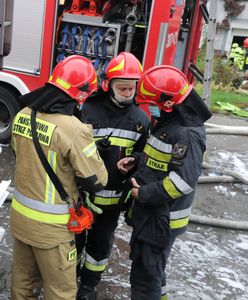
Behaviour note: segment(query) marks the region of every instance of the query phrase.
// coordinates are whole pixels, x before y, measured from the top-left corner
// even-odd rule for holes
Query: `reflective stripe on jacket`
[[[69,219],[69,212],[67,203],[61,204],[51,204],[30,198],[21,193],[15,188],[12,203],[12,207],[17,211],[26,217],[36,221],[53,224],[67,224]]]

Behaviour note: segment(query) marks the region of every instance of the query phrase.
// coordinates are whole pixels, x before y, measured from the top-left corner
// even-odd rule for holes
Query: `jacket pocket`
[[[160,216],[152,215],[146,222],[143,226],[139,233],[137,237],[138,240],[144,242],[149,245],[163,249],[168,245],[171,234],[171,232],[169,224],[169,219],[165,216]]]

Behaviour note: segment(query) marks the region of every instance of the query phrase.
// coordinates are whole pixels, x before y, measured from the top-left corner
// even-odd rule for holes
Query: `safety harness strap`
[[[69,197],[61,183],[57,176],[50,165],[42,149],[37,136],[36,123],[36,109],[32,107],[31,118],[31,127],[33,140],[35,148],[43,166],[45,170],[51,179],[58,192],[60,196],[63,201],[68,202]]]

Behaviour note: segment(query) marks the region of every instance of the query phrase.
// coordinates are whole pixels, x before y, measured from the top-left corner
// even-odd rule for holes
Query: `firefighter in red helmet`
[[[118,220],[122,207],[120,200],[122,193],[122,183],[125,178],[118,170],[116,164],[118,160],[132,153],[141,152],[146,142],[149,124],[149,120],[144,111],[140,109],[133,101],[136,90],[136,84],[142,73],[142,68],[140,63],[133,54],[122,52],[111,60],[107,66],[105,75],[102,85],[104,92],[99,94],[83,104],[82,111],[82,121],[93,125],[94,137],[99,148],[100,155],[103,159],[108,171],[108,182],[106,187],[101,191],[90,195],[91,201],[102,209],[103,213],[98,215],[91,229],[87,234],[87,243],[84,234],[76,237],[78,253],[78,274],[81,278],[81,283],[78,292],[77,300],[82,300],[93,299],[94,295],[94,289],[101,280],[101,276],[107,265],[113,242],[115,230],[118,224]],[[82,250],[85,246],[85,255],[84,262],[82,266],[80,264]],[[102,144],[97,142],[101,139],[107,139],[108,136],[108,141]]]
[[[73,55],[60,62],[55,68],[48,82],[42,87],[25,95],[20,99],[25,108],[20,111],[14,119],[12,129],[12,146],[16,156],[15,186],[11,209],[11,230],[14,240],[11,292],[11,299],[15,300],[28,299],[37,299],[43,286],[45,299],[66,299],[75,300],[77,288],[76,281],[76,250],[74,233],[70,231],[67,225],[69,218],[69,208],[78,201],[79,193],[78,186],[89,192],[95,192],[101,190],[107,183],[107,172],[103,162],[98,153],[93,139],[91,126],[84,124],[73,115],[76,108],[93,92],[97,89],[97,77],[93,66],[89,60],[80,56]],[[35,120],[38,139],[47,160],[69,196],[68,202],[63,201],[44,168],[34,146],[30,124],[34,113],[38,115]]]
[[[147,141],[143,154],[130,156],[119,161],[118,168],[123,173],[128,173],[132,166],[137,166],[137,170],[132,176],[131,180],[133,187],[130,192],[133,199],[131,208],[126,215],[127,222],[133,227],[130,256],[132,262],[130,279],[131,285],[131,300],[154,300],[167,299],[165,287],[165,272],[166,262],[172,246],[177,236],[185,232],[189,219],[190,211],[198,178],[201,174],[203,154],[206,148],[204,122],[211,117],[211,113],[182,72],[172,66],[160,65],[152,68],[143,73],[138,83],[136,103],[141,104],[148,104],[151,112],[156,122],[151,130],[151,134]]]

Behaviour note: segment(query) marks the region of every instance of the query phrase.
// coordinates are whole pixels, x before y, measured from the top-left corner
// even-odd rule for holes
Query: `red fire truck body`
[[[68,55],[77,54],[85,56],[92,61],[99,75],[104,71],[110,59],[122,51],[130,51],[139,58],[143,65],[144,69],[157,65],[164,64],[172,65],[182,70],[190,81],[194,81],[190,67],[195,64],[200,39],[203,20],[200,0],[124,0],[120,1],[112,0],[105,1],[73,0],[15,0],[14,5],[12,44],[11,52],[4,60],[4,68],[0,73],[0,144],[9,141],[11,122],[16,112],[21,108],[18,102],[18,97],[43,85],[48,79],[56,63]]]

